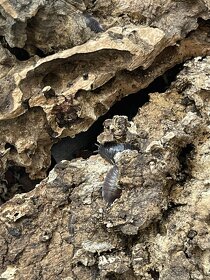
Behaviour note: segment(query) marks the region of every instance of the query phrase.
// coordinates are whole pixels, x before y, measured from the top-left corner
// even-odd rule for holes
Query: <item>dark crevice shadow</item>
[[[24,48],[20,48],[16,47],[12,48],[8,46],[7,48],[10,52],[12,54],[20,61],[25,61],[29,59],[30,59],[30,55]]]
[[[172,215],[178,208],[183,207],[184,207],[188,204],[182,203],[175,203],[172,201],[168,203],[167,208],[168,209],[163,210],[162,215],[162,219],[165,220],[169,218],[171,214]]]
[[[155,269],[151,269],[147,272],[151,275],[152,279],[157,280],[159,279],[159,271],[158,271]]]
[[[30,179],[28,174],[26,172],[24,167],[13,165],[8,168],[4,175],[4,179],[0,181],[0,205],[1,205],[12,198],[15,194],[25,193],[30,191],[34,189],[35,185],[39,183],[42,180],[34,180]]]
[[[187,144],[186,146],[181,149],[178,155],[178,159],[180,164],[179,168],[179,172],[177,176],[177,182],[182,186],[189,180],[192,178],[190,165],[190,161],[193,157],[193,154],[195,150],[195,148],[193,144]]]
[[[41,58],[44,58],[48,55],[44,53],[44,51],[39,48],[36,48],[36,50],[35,54]]]
[[[15,56],[17,60],[21,61],[25,61],[31,58],[34,55],[30,55],[28,51],[26,49],[17,47],[10,47],[6,40],[3,36],[0,36],[0,42],[4,48],[6,48],[11,54]],[[35,55],[40,56],[38,57],[43,58],[47,56],[41,49],[37,48],[35,50]]]
[[[30,54],[23,48],[14,47],[10,47],[5,38],[6,37],[0,36],[0,42],[4,48],[5,48],[20,61],[24,61],[29,59],[30,58]]]

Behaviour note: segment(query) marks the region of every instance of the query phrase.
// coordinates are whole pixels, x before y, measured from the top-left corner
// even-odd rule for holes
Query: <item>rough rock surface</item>
[[[29,193],[17,195],[2,206],[0,211],[1,251],[1,277],[8,279],[160,279],[209,279],[210,255],[209,240],[210,236],[209,217],[209,110],[210,103],[209,94],[209,69],[210,57],[198,58],[188,62],[168,91],[164,93],[155,93],[150,95],[150,102],[142,107],[134,119],[130,123],[125,116],[116,116],[111,120],[106,120],[104,131],[97,139],[101,143],[109,141],[126,142],[136,146],[136,150],[127,150],[116,154],[115,161],[120,171],[119,185],[122,189],[122,196],[109,206],[102,200],[101,189],[105,177],[111,165],[98,155],[92,156],[88,160],[80,159],[60,162],[41,183]]]
[[[210,84],[209,80],[210,64],[210,43],[209,34],[210,4],[207,0],[190,1],[174,0],[136,1],[119,0],[105,1],[43,0],[29,1],[0,0],[0,78],[1,82],[0,111],[0,228],[0,279],[85,279],[97,280],[101,279],[182,280],[210,280],[210,242],[209,201],[210,147],[209,136]],[[65,152],[72,156],[77,146],[81,147],[91,135],[89,128],[119,100],[144,88],[175,65],[186,62],[183,69],[165,92],[151,93],[149,102],[142,107],[130,122],[126,116],[115,115],[112,119],[106,119],[103,132],[98,136],[98,143],[127,143],[133,147],[115,155],[114,161],[119,171],[119,176],[116,187],[122,189],[121,196],[108,206],[102,198],[101,189],[108,172],[113,166],[99,155],[93,155],[86,159],[79,158],[58,163],[49,173],[51,162],[51,148],[55,161],[60,161]],[[55,146],[58,141],[67,136],[71,140]],[[14,195],[21,187],[31,192]],[[43,179],[34,189],[35,179]],[[58,151],[63,145],[65,150]]]

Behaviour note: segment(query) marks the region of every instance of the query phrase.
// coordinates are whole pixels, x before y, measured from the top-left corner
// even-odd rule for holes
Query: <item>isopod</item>
[[[102,196],[103,198],[109,205],[113,203],[115,199],[119,198],[121,194],[121,190],[118,185],[119,173],[118,167],[115,164],[109,171],[106,176],[102,187]]]
[[[102,145],[102,144],[98,146],[98,151],[101,156],[102,157],[107,161],[112,164],[115,164],[114,157],[118,152],[122,152],[122,151],[130,149],[131,150],[136,149],[131,144],[125,143],[117,143],[109,142]]]
[[[102,32],[104,31],[99,22],[93,17],[89,14],[88,13],[84,13],[86,25],[93,31],[96,33]]]

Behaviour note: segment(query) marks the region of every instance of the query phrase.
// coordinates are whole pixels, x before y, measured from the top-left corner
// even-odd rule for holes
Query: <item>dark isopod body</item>
[[[99,22],[93,17],[89,14],[88,13],[84,13],[86,23],[87,27],[88,27],[92,30],[90,31],[94,31],[96,33],[102,32],[104,31]]]
[[[119,173],[118,167],[115,164],[109,171],[106,176],[105,180],[102,187],[102,196],[105,201],[109,203],[107,204],[111,204],[113,203],[115,199],[119,198],[121,194],[121,190],[118,185]]]
[[[115,154],[119,152],[121,152],[128,149],[133,150],[134,148],[131,144],[125,143],[116,143],[108,142],[110,143],[106,143],[103,145],[99,145],[98,151],[101,156],[102,157],[110,163],[113,164],[115,163],[114,158]]]

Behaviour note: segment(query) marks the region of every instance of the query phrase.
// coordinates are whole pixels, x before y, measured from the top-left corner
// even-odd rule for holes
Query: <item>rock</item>
[[[0,109],[0,180],[0,244],[0,279],[125,279],[159,280],[181,279],[209,280],[210,276],[209,175],[209,103],[209,74],[210,52],[209,31],[210,5],[205,1],[107,1],[9,1],[1,2],[0,41],[1,94]],[[103,145],[108,142],[125,145],[136,149],[121,149],[110,163],[99,154],[92,155],[86,159],[75,157],[75,151],[94,141],[91,126],[117,102],[127,95],[138,92],[175,65],[185,62],[183,69],[165,92],[151,92],[149,102],[143,105],[132,120],[120,115],[105,120],[103,132],[98,137],[98,142]],[[117,186],[121,193],[109,206],[102,198],[102,187],[107,174],[114,164],[118,171]],[[21,183],[27,192],[13,195],[14,185],[18,189]],[[21,59],[17,52],[26,53],[26,60]],[[51,153],[58,164],[51,166]]]

